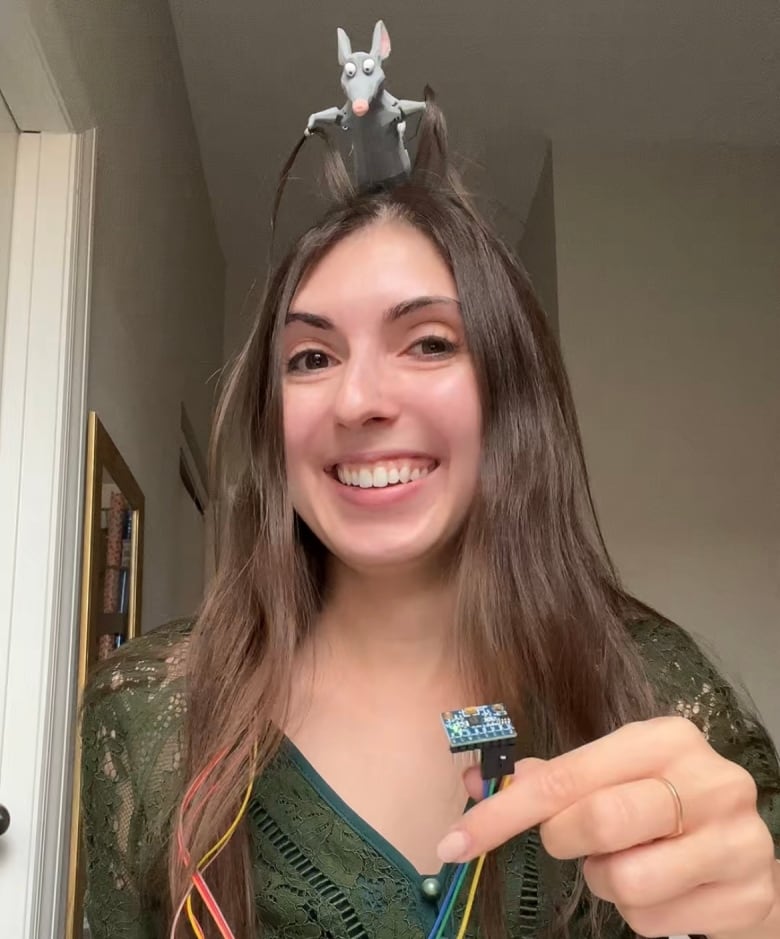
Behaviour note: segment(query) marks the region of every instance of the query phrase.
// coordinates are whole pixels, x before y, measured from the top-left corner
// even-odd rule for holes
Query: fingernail
[[[437,850],[438,857],[442,862],[447,863],[461,860],[467,854],[470,844],[470,837],[463,831],[453,831],[446,836],[439,844]]]

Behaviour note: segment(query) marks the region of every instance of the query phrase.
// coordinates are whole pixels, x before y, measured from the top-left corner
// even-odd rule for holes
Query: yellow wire
[[[236,830],[249,804],[254,783],[257,752],[257,742],[253,748],[253,754],[250,778],[239,812],[226,832],[219,840],[201,859],[197,866],[197,870],[202,870],[207,863],[225,846]],[[189,921],[192,929],[198,939],[206,939],[194,914],[192,903],[192,891],[186,899],[186,908]]]
[[[472,880],[462,920],[456,939],[464,939],[470,918],[472,913],[479,881],[486,858],[486,853],[478,858]],[[505,776],[502,780],[498,790],[502,790],[508,786],[511,780],[511,776]]]
[[[471,884],[461,925],[457,935],[456,939],[464,939],[474,903],[478,884],[480,878],[486,855],[483,854],[478,858]]]
[[[251,796],[254,780],[257,750],[257,745],[255,744],[253,752],[253,759],[250,774],[250,781],[247,787],[242,804],[236,817],[226,832],[220,839],[201,859],[198,865],[199,870],[220,851],[233,835],[239,824],[248,806]]]
[[[191,891],[187,898],[186,905],[187,915],[192,929],[198,939],[206,939],[195,916],[192,906],[192,896]]]

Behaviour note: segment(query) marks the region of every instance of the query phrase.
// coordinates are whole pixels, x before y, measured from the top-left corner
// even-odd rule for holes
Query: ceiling
[[[447,116],[452,142],[472,163],[471,181],[507,238],[519,238],[549,139],[710,141],[746,145],[780,145],[780,4],[775,0],[463,0],[344,0],[338,3],[325,0],[170,0],[187,86],[220,239],[229,267],[245,271],[262,262],[267,245],[270,211],[279,169],[302,133],[309,112],[344,103],[336,54],[336,26],[346,28],[355,50],[368,48],[375,19],[384,18],[394,47],[385,67],[388,89],[398,97],[418,98],[426,81],[432,85]],[[282,212],[284,234],[302,225],[317,211],[314,196],[322,142],[312,137],[304,149]]]

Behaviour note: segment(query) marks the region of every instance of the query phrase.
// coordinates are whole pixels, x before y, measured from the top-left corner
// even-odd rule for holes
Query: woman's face
[[[401,565],[435,557],[452,539],[465,519],[476,488],[480,452],[481,418],[476,378],[465,340],[454,279],[432,242],[414,227],[398,222],[383,222],[362,229],[337,242],[304,279],[293,299],[284,330],[284,429],[289,490],[295,510],[327,548],[347,565],[358,570]]]

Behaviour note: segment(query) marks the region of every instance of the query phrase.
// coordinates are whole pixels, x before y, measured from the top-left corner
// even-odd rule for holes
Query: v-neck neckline
[[[330,785],[286,734],[281,741],[295,767],[314,789],[317,794],[355,831],[357,835],[393,865],[418,889],[421,883],[427,879],[436,879],[443,888],[448,882],[458,864],[444,863],[438,872],[430,874],[420,873],[410,860],[384,836],[353,809],[344,800]],[[466,801],[464,812],[474,804],[470,798]]]

